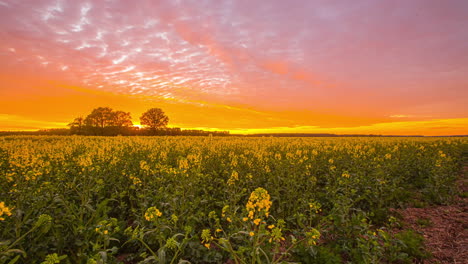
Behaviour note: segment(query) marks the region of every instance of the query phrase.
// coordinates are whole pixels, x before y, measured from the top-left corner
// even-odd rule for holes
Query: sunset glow
[[[84,116],[96,107],[107,106],[131,113],[135,125],[139,125],[139,116],[151,107],[161,108],[169,117],[169,126],[189,129],[228,130],[232,133],[312,133],[414,135],[468,135],[468,0],[397,0],[375,1],[370,0],[224,1],[213,0],[173,1],[134,1],[0,0],[0,130],[33,130],[47,128],[63,128],[77,116]]]

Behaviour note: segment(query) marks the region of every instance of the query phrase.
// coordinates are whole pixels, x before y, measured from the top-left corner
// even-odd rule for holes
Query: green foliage
[[[395,235],[395,238],[401,242],[400,247],[399,245],[400,252],[405,253],[409,256],[411,256],[418,260],[422,260],[427,258],[431,255],[424,249],[424,238],[420,235],[411,230],[406,230],[408,231],[403,231]]]
[[[40,263],[44,261],[66,263],[118,263],[124,261],[135,263],[223,263],[229,260],[239,263],[279,263],[289,261],[308,263],[407,263],[428,256],[422,246],[422,238],[413,232],[403,232],[394,236],[385,228],[396,228],[402,224],[389,214],[389,208],[398,208],[417,201],[426,204],[449,202],[455,188],[455,180],[467,139],[413,138],[249,138],[183,137],[31,137],[0,137],[0,263]]]
[[[339,255],[339,250],[330,247],[326,245],[322,245],[324,246],[315,247],[301,246],[297,247],[294,251],[295,255],[295,261],[300,263],[319,264],[333,264],[342,263],[343,261],[340,254]]]
[[[67,257],[66,255],[60,256],[57,255],[57,253],[55,253],[47,255],[45,259],[41,264],[55,264],[59,263]]]

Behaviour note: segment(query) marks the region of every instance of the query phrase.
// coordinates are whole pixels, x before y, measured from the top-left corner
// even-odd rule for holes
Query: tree
[[[98,107],[91,112],[86,118],[79,117],[69,124],[71,133],[74,134],[97,135],[126,135],[130,134],[133,128],[133,124],[131,120],[131,116],[129,112],[119,111],[113,111],[113,109],[109,107]]]
[[[148,127],[153,130],[160,128],[166,127],[168,123],[169,119],[165,114],[160,108],[152,108],[150,109],[141,115],[140,119],[141,125],[143,125]]]
[[[109,107],[99,107],[95,109],[85,118],[85,123],[87,126],[103,128],[110,125],[112,122],[113,110]]]
[[[84,118],[82,117],[76,117],[73,122],[69,123],[68,125],[70,128],[70,132],[73,134],[82,134],[85,122],[84,124]]]
[[[112,113],[112,124],[113,126],[122,127],[132,127],[133,125],[132,121],[131,120],[131,116],[129,112],[117,111],[116,111]]]

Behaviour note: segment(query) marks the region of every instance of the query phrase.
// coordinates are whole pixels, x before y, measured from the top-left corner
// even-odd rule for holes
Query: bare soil
[[[465,164],[463,172],[457,184],[460,192],[460,196],[456,196],[450,205],[439,206],[435,206],[424,208],[409,208],[402,210],[398,210],[402,217],[406,228],[412,229],[424,236],[426,249],[434,256],[423,263],[445,263],[468,264],[468,199],[466,196],[468,189],[468,179],[467,181],[468,166]]]

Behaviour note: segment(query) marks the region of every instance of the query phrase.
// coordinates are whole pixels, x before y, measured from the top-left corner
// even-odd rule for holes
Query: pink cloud
[[[138,1],[138,5],[130,1],[76,1],[54,0],[14,1],[3,0],[0,5],[0,57],[3,71],[27,71],[49,78],[56,78],[89,88],[127,94],[166,96],[182,100],[206,99],[235,104],[240,103],[261,108],[338,111],[364,111],[387,116],[399,111],[409,115],[430,114],[430,106],[437,106],[431,111],[443,113],[443,117],[466,116],[467,112],[463,98],[468,98],[467,82],[468,64],[467,2],[462,0],[446,1],[428,0],[402,1],[269,1],[260,3],[249,1],[217,1],[213,0],[193,1]]]

